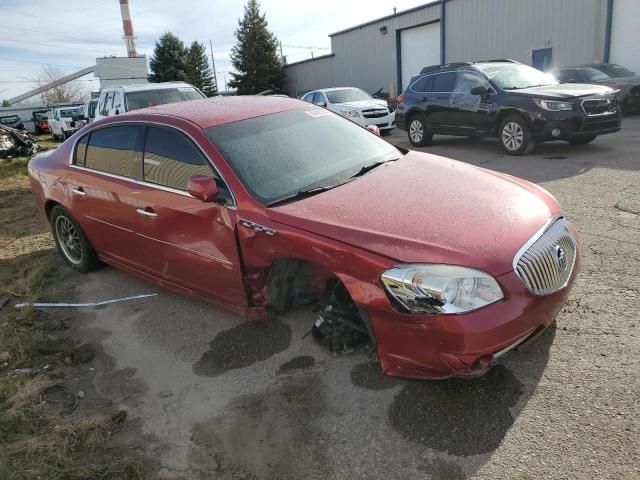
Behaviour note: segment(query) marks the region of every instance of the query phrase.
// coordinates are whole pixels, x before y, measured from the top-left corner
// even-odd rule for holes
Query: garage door
[[[621,65],[640,74],[640,52],[637,45],[640,41],[640,1],[636,0],[615,0],[613,12],[611,38],[610,61]]]
[[[423,67],[430,65],[440,64],[440,23],[436,22],[428,25],[402,30],[400,34],[401,38],[401,61],[402,83],[402,90],[404,90],[409,79],[414,75],[420,72]]]

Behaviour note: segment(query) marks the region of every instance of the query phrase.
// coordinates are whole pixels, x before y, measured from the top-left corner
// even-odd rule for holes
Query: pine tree
[[[195,40],[188,49],[186,59],[186,81],[201,90],[207,97],[211,97],[217,93],[216,83],[213,77],[212,71],[209,67],[205,46]]]
[[[231,57],[232,64],[236,72],[231,74],[232,78],[229,83],[229,87],[236,88],[239,94],[254,94],[269,89],[273,89],[277,91],[282,91],[285,84],[285,72],[278,51],[278,42],[276,38],[267,28],[268,24],[265,15],[260,13],[260,7],[257,0],[248,0],[244,10],[244,17],[238,20],[238,27],[235,33],[237,40],[236,45],[232,48]]]
[[[149,82],[186,81],[186,58],[187,50],[180,39],[170,32],[166,32],[155,44],[154,53],[150,60],[151,73],[148,77]]]

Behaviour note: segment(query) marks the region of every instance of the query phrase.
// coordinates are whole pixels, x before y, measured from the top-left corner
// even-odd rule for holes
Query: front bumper
[[[371,125],[375,125],[382,131],[388,131],[393,129],[396,125],[395,116],[395,112],[392,112],[387,115],[382,117],[374,118],[368,118],[362,117],[353,118],[352,120],[364,127]]]
[[[529,117],[532,128],[532,136],[535,141],[566,140],[576,137],[588,135],[600,135],[618,132],[621,128],[621,113],[619,108],[613,113],[589,116],[582,111],[568,111],[558,112],[538,111],[529,113]]]
[[[532,341],[547,327],[552,324],[567,298],[580,266],[580,259],[578,254],[573,272],[567,286],[552,294],[545,296],[536,296],[528,291],[521,280],[513,271],[496,278],[505,293],[504,300],[467,314],[457,315],[412,315],[398,312],[390,307],[382,309],[364,305],[360,306],[367,314],[375,335],[382,369],[385,374],[393,376],[422,379],[435,379],[456,376],[478,376],[486,372],[497,359],[512,349],[524,346]]]

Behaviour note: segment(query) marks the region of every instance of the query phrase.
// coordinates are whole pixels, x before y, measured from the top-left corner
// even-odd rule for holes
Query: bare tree
[[[49,105],[64,103],[77,103],[81,102],[87,97],[87,93],[79,81],[75,80],[57,85],[45,91],[40,94],[43,102]],[[66,74],[61,70],[52,66],[48,66],[43,69],[33,81],[34,88],[40,88],[66,76]]]

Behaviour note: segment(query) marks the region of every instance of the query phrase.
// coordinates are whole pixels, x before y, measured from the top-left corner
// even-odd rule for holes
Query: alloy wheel
[[[524,133],[522,127],[516,122],[510,122],[505,124],[502,131],[502,141],[506,148],[511,151],[515,151],[519,149],[522,145],[524,140]]]
[[[82,248],[80,236],[75,226],[67,217],[61,215],[56,218],[55,227],[56,236],[62,252],[68,260],[74,264],[80,264],[82,260]]]
[[[417,143],[421,142],[424,135],[424,130],[423,125],[421,121],[416,119],[411,122],[409,130],[409,134],[413,142]]]

